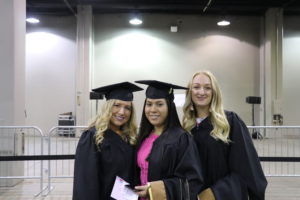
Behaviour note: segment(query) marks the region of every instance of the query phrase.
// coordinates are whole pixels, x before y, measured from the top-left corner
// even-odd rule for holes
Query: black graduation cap
[[[91,91],[90,94],[90,99],[93,100],[103,99],[104,98],[102,94],[95,92]]]
[[[104,95],[107,100],[114,99],[126,101],[132,101],[133,99],[133,92],[143,90],[143,89],[134,84],[133,84],[129,82],[123,82],[115,84],[114,84],[101,87],[94,89],[91,90],[95,92]]]
[[[155,99],[164,98],[172,100],[174,99],[173,89],[183,89],[187,90],[188,88],[172,84],[164,82],[153,80],[139,80],[141,81],[136,81],[134,82],[148,85],[148,87],[146,91],[146,97],[148,98]]]

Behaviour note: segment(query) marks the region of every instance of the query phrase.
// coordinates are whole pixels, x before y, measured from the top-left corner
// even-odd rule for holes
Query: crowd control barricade
[[[264,172],[268,176],[300,176],[300,126],[248,126],[249,131],[253,140],[253,142],[258,153]]]
[[[87,126],[58,126],[51,128],[46,137],[38,127],[30,126],[0,126],[0,184],[7,187],[15,185],[19,182],[28,179],[36,179],[39,186],[36,196],[40,194],[45,196],[50,192],[53,187],[55,180],[71,182],[74,175],[74,161],[77,145],[82,132],[87,129]],[[248,126],[249,132],[259,156],[262,166],[266,176],[300,176],[300,126]]]
[[[37,196],[42,193],[43,189],[43,160],[37,160],[36,157],[42,155],[43,155],[43,134],[41,130],[37,127],[33,126],[0,126],[0,186],[5,187],[11,187],[27,179],[37,179],[39,183],[39,190],[35,196]]]
[[[48,146],[48,155],[52,157],[56,157],[56,159],[48,160],[48,184],[46,193],[42,195],[45,196],[53,189],[51,182],[53,179],[68,178],[73,178],[74,174],[74,162],[75,154],[78,142],[81,135],[83,131],[87,129],[87,126],[57,126],[50,129],[49,133],[48,133],[46,142]]]

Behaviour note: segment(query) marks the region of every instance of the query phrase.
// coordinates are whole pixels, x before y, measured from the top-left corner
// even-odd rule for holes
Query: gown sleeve
[[[100,185],[99,178],[101,175],[99,169],[99,160],[97,155],[98,153],[94,140],[94,132],[89,130],[83,133],[80,139],[76,150],[75,161],[74,175],[73,192],[73,200],[83,200],[87,199],[92,200],[100,200],[100,190],[101,186]]]
[[[258,156],[247,128],[243,121],[234,113],[232,113],[232,119],[228,121],[231,124],[230,139],[232,143],[229,152],[229,158],[228,158],[230,173],[226,176],[215,183],[211,188],[217,200],[226,199],[237,200],[248,199],[247,194],[249,195],[249,200],[265,200],[265,192],[267,184],[267,181],[264,175]]]
[[[192,137],[187,134],[189,133],[184,133],[180,138],[177,147],[177,152],[175,164],[174,169],[174,173],[173,177],[167,178],[162,180],[164,184],[166,195],[168,200],[175,200],[188,199],[195,200],[197,199],[197,195],[201,190],[203,185],[203,181],[201,169],[199,167],[199,157],[197,149]]]

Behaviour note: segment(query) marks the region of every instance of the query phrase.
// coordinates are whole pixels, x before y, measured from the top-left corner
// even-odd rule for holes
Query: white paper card
[[[126,182],[126,181],[121,178],[117,176],[116,177],[115,181],[111,195],[111,197],[117,200],[138,200],[138,195],[134,192],[135,191],[129,188],[125,186],[130,184]]]

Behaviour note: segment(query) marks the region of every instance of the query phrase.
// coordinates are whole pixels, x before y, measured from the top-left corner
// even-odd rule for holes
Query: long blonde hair
[[[212,98],[209,109],[210,115],[210,119],[214,129],[210,132],[211,136],[218,140],[219,139],[225,143],[229,143],[229,137],[230,127],[228,121],[224,112],[221,93],[218,83],[214,75],[209,71],[199,71],[194,74],[188,85],[188,89],[186,92],[186,98],[185,103],[183,107],[184,116],[183,117],[183,128],[190,132],[192,128],[196,126],[196,119],[197,113],[196,109],[193,104],[192,99],[192,84],[195,77],[201,74],[203,74],[210,78],[212,87]]]
[[[89,126],[89,128],[94,127],[96,128],[95,141],[96,145],[99,146],[102,142],[104,138],[104,133],[109,127],[110,121],[112,114],[112,108],[116,101],[117,100],[107,100],[102,107],[101,110],[100,114],[97,115],[95,119]],[[136,143],[137,133],[137,129],[135,111],[133,104],[132,103],[131,110],[131,114],[129,119],[128,122],[121,127],[122,130],[129,142],[132,145]]]

